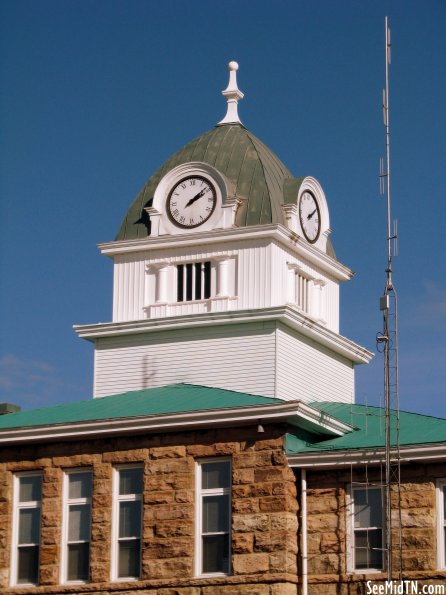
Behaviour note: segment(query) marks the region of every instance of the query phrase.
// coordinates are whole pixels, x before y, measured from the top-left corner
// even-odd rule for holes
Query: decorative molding
[[[192,234],[186,234],[171,236],[150,237],[138,240],[113,241],[99,244],[98,246],[102,254],[111,257],[118,255],[140,252],[147,252],[163,249],[173,248],[177,249],[205,244],[209,247],[218,243],[239,240],[251,241],[255,239],[262,239],[275,241],[286,248],[298,257],[303,259],[313,266],[330,275],[338,281],[348,281],[354,276],[354,272],[347,267],[331,257],[314,245],[310,244],[281,224],[271,224],[238,228],[205,230],[201,229]]]
[[[339,450],[335,451],[322,448],[316,452],[296,453],[287,455],[288,462],[292,467],[328,469],[338,467],[362,466],[369,464],[379,465],[385,463],[385,448],[375,448],[365,449]],[[446,460],[446,443],[437,443],[435,444],[400,446],[400,459],[401,463],[407,463],[420,461],[433,462],[437,462],[441,460]]]
[[[174,329],[200,327],[204,326],[237,324],[248,322],[271,320],[282,323],[349,360],[354,364],[368,363],[373,358],[373,353],[342,336],[330,330],[322,324],[292,306],[288,305],[279,307],[261,308],[253,310],[236,310],[229,312],[212,312],[208,313],[115,323],[102,323],[90,325],[75,325],[74,329],[79,337],[95,342],[103,337],[109,337],[153,332]]]

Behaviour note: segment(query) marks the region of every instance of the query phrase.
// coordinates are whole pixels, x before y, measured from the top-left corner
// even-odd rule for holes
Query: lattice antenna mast
[[[393,221],[393,233],[391,227],[390,141],[389,102],[389,66],[391,59],[391,43],[387,17],[385,17],[385,86],[383,93],[383,111],[386,141],[386,151],[385,164],[381,159],[381,191],[387,198],[387,256],[386,283],[383,297],[380,300],[380,308],[383,313],[383,333],[377,337],[378,346],[384,354],[384,389],[385,425],[385,536],[386,569],[389,581],[397,577],[402,580],[402,547],[400,493],[400,456],[399,439],[400,427],[398,382],[398,336],[397,313],[397,296],[392,277],[392,258],[397,252],[397,222]],[[392,502],[396,508],[396,515],[392,515]]]

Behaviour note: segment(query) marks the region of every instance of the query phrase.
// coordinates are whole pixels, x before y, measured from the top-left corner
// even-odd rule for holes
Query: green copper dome
[[[164,175],[176,166],[190,162],[203,162],[214,167],[234,183],[237,197],[244,199],[237,213],[236,223],[239,227],[273,223],[285,223],[281,205],[296,199],[296,191],[303,178],[295,179],[286,167],[270,149],[251,133],[239,124],[228,124],[215,127],[189,143],[170,158],[160,168],[147,182],[129,208],[116,238],[118,240],[141,239],[149,234],[150,227],[149,218],[143,208],[151,205],[156,187]]]

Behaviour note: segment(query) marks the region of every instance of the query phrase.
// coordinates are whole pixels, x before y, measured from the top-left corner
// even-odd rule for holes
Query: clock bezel
[[[305,189],[300,195],[298,208],[299,212],[299,220],[301,229],[304,236],[307,241],[311,244],[317,243],[321,233],[322,225],[321,212],[321,208],[318,200],[313,192],[309,189]],[[316,236],[312,240],[306,233],[302,219],[302,212],[301,208],[303,197],[307,192],[313,199],[316,206],[317,211],[318,215],[318,228]]]
[[[209,221],[215,210],[218,200],[216,185],[208,178],[202,175],[197,175],[192,173],[183,177],[174,183],[170,190],[166,200],[166,212],[169,219],[174,225],[182,229],[194,229],[199,227]],[[212,210],[205,219],[193,225],[187,225],[181,223],[175,219],[171,212],[171,205],[170,203],[172,195],[176,188],[182,183],[193,178],[202,180],[212,188],[213,196],[213,203]]]

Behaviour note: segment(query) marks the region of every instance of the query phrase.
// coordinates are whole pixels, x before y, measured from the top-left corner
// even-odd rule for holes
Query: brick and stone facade
[[[366,593],[368,581],[385,581],[388,576],[385,572],[370,574],[348,572],[347,549],[349,538],[347,534],[348,490],[352,483],[379,485],[382,480],[381,468],[355,468],[339,471],[308,471],[307,478],[308,578],[308,595],[345,595]],[[446,464],[411,464],[402,466],[402,479],[400,492],[402,539],[403,579],[418,580],[420,587],[425,584],[446,585],[446,571],[438,570],[437,549],[437,513],[436,490],[437,479],[446,478]],[[397,491],[393,485],[393,513],[395,517],[395,526],[398,526]],[[399,547],[394,547],[394,569],[399,570]],[[398,536],[395,530],[394,545],[398,545]]]
[[[103,439],[3,448],[0,455],[0,588],[1,594],[42,593],[88,593],[93,595],[143,593],[154,595],[233,595],[245,593],[251,595],[296,595],[298,582],[297,564],[298,508],[294,473],[287,464],[283,444],[283,427],[266,426],[264,434],[258,434],[256,427],[178,433],[143,435],[134,437]],[[211,457],[231,457],[232,464],[232,571],[230,576],[210,578],[194,578],[195,528],[195,461]],[[112,473],[113,465],[140,463],[144,468],[144,506],[141,580],[110,583],[112,507]],[[91,579],[88,584],[60,586],[62,503],[62,483],[64,470],[84,467],[93,470],[93,481],[90,574]],[[11,556],[12,482],[14,472],[41,470],[43,480],[42,499],[39,587],[10,587],[9,569]]]

